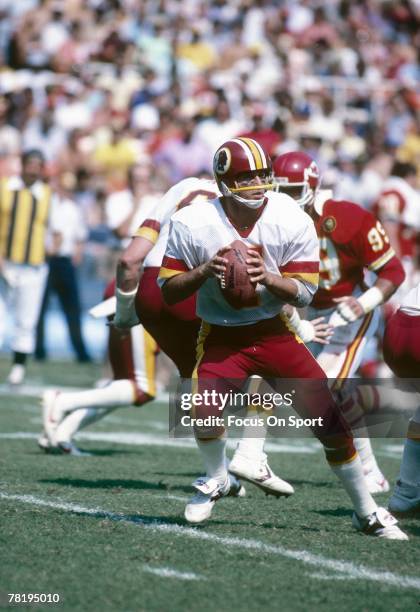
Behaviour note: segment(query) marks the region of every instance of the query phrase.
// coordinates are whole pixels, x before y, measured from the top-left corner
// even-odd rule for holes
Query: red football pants
[[[391,316],[387,323],[384,335],[383,344],[383,349],[384,359],[387,364],[396,375],[401,378],[420,378],[420,316],[411,316],[399,310]]]
[[[213,326],[203,323],[198,346],[197,383],[196,392],[202,395],[213,390],[226,394],[238,392],[250,375],[257,375],[270,380],[270,386],[276,391],[276,378],[281,388],[285,387],[279,379],[295,379],[290,381],[295,391],[293,407],[302,418],[313,418],[322,417],[322,424],[311,427],[312,431],[324,446],[328,462],[339,463],[350,460],[356,453],[351,434],[329,390],[326,375],[303,343],[298,342],[293,334],[288,331],[280,318],[276,317],[253,325],[233,328]],[[220,404],[216,401],[210,405],[194,406],[194,417],[221,416]],[[215,428],[210,429],[213,433],[209,437],[209,428],[196,428],[196,435],[202,439],[215,436]],[[220,435],[220,429],[216,435]]]

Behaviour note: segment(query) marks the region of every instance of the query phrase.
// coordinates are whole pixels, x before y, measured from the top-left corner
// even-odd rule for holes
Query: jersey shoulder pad
[[[344,200],[340,201],[330,199],[325,202],[320,220],[319,225],[323,234],[328,235],[337,243],[348,243],[361,229],[366,220],[373,216],[360,206],[352,202]]]

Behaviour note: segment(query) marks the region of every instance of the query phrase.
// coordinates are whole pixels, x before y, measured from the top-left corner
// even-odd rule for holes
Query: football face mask
[[[317,192],[320,185],[320,174],[319,169],[315,161],[309,156],[302,152],[292,152],[280,156],[275,159],[273,163],[274,185],[274,190],[288,195],[294,199],[302,208],[312,206]]]

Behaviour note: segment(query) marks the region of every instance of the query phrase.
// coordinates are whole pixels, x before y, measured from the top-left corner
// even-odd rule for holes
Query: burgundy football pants
[[[356,453],[351,434],[329,390],[326,375],[303,343],[299,342],[296,338],[286,327],[279,316],[250,326],[230,327],[220,327],[203,323],[198,344],[198,355],[196,392],[201,394],[215,390],[219,393],[239,392],[250,375],[257,375],[270,380],[270,386],[276,392],[276,378],[280,387],[284,390],[284,379],[290,379],[290,387],[294,388],[293,408],[303,419],[322,417],[322,425],[310,427],[314,434],[324,446],[327,458],[332,463],[340,463],[350,460]],[[220,403],[216,401],[210,405],[194,406],[194,417],[221,416]],[[196,427],[196,435],[203,439],[215,436],[215,428]],[[221,435],[220,429],[216,435]]]

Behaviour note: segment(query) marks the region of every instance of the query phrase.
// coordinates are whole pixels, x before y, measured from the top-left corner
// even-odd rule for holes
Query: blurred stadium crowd
[[[210,174],[213,152],[224,141],[236,135],[248,135],[260,141],[272,155],[302,148],[318,161],[325,186],[332,185],[337,199],[348,198],[368,208],[374,203],[396,159],[419,166],[420,140],[418,133],[418,114],[420,105],[418,52],[420,48],[419,3],[414,0],[202,0],[0,0],[0,176],[18,174],[21,150],[38,148],[45,154],[50,184],[76,202],[82,211],[88,232],[86,251],[94,263],[94,275],[105,283],[114,274],[115,253],[121,245],[106,222],[106,201],[116,193],[131,188],[135,176],[141,196],[158,196],[183,177]]]

